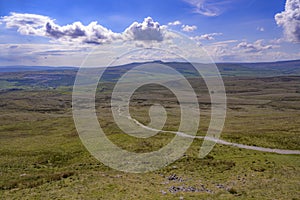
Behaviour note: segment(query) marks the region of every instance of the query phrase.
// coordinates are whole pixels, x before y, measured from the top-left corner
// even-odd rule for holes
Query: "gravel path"
[[[210,137],[196,136],[192,136],[182,132],[168,131],[160,130],[149,127],[146,126],[141,123],[135,119],[134,119],[129,116],[125,116],[123,117],[127,117],[130,120],[132,120],[138,125],[145,129],[158,132],[170,133],[175,134],[182,137],[187,137],[197,139],[203,139],[216,142],[218,144],[237,147],[243,149],[253,150],[263,152],[275,153],[280,154],[291,154],[300,155],[300,151],[298,150],[293,150],[277,149],[267,148],[263,147],[253,146],[236,143],[229,142],[221,139],[218,139]],[[120,110],[119,108],[118,111],[118,112],[120,116],[123,116]]]

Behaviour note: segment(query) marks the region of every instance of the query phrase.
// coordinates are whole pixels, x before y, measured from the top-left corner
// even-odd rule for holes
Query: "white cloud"
[[[217,16],[221,14],[226,10],[235,2],[239,2],[242,0],[181,0],[191,5],[194,9],[193,11],[196,13],[206,16],[211,17]]]
[[[196,41],[207,40],[212,40],[216,39],[213,37],[217,36],[221,36],[223,34],[221,33],[208,33],[210,34],[205,34],[198,36],[192,37],[190,38]]]
[[[157,22],[154,22],[152,18],[150,17],[146,17],[142,23],[135,22],[127,28],[124,32],[125,37],[132,40],[143,41],[163,41],[164,37],[164,31],[165,27],[159,26],[161,25]]]
[[[191,32],[196,30],[197,28],[197,26],[193,25],[192,26],[188,25],[182,25],[182,31],[187,32]]]
[[[271,39],[269,42],[272,44],[276,44],[276,45],[280,44],[284,42],[286,42],[284,38],[274,38],[276,39]]]
[[[213,45],[226,45],[232,43],[236,43],[239,41],[237,40],[224,40],[226,41],[222,41],[213,43]]]
[[[91,44],[100,44],[109,43],[115,40],[120,39],[121,39],[121,34],[112,32],[112,31],[100,25],[96,22],[91,22],[89,25],[85,26],[80,22],[74,22],[73,24],[64,26],[60,26],[56,24],[53,22],[47,22],[45,26],[45,33],[48,37],[56,39],[63,42],[75,42]]]
[[[209,5],[207,5],[205,0],[183,0],[186,2],[195,7],[195,8],[194,12],[207,16],[215,16],[219,15],[220,11],[217,7]]]
[[[20,13],[11,12],[9,16],[6,16],[2,17],[1,22],[5,23],[7,28],[17,28],[17,31],[24,35],[33,35],[44,36],[45,34],[44,29],[44,25],[48,22],[53,21],[53,20],[46,16],[38,15],[34,14]]]
[[[178,20],[171,22],[168,23],[168,26],[175,26],[183,24]]]
[[[208,44],[210,45],[203,46],[216,62],[251,62],[256,61],[254,62],[265,61],[273,61],[285,59],[285,60],[292,59],[299,59],[299,54],[291,53],[287,53],[283,51],[278,45],[270,45],[266,42],[262,40],[258,40],[252,43],[247,42],[243,41],[231,40],[224,41]]]
[[[95,54],[92,59],[95,66],[105,66],[111,62],[121,52],[127,52],[138,47],[143,47],[168,48],[173,51],[176,51],[176,55],[180,55],[189,58],[195,55],[201,55],[197,49],[189,42],[182,46],[182,41],[175,37],[181,38],[173,32],[167,31],[165,25],[161,25],[150,17],[145,18],[143,22],[135,22],[126,28],[124,32],[116,33],[101,25],[96,22],[84,25],[80,22],[75,22],[71,24],[62,26],[57,24],[54,19],[46,16],[31,14],[12,13],[8,16],[3,17],[0,21],[8,28],[15,28],[21,35],[33,35],[51,38],[52,43],[48,44],[0,44],[0,65],[15,65],[19,64],[30,65],[49,65],[56,66],[63,65],[78,66],[93,47],[91,44],[109,44],[107,45],[100,45],[95,49],[100,49],[102,57],[99,62],[99,55]],[[270,41],[258,40],[254,42],[231,40],[216,42],[203,46],[212,56],[217,61],[266,61],[299,58],[300,54],[286,51],[286,54],[284,48],[280,49],[278,45],[283,39]],[[173,60],[172,55],[165,56],[159,53],[154,55],[140,55],[132,60],[127,62],[138,61],[139,56],[144,59],[149,58],[153,58],[169,60]],[[195,41],[212,40],[217,36],[223,35],[221,33],[210,33],[192,37]],[[179,26],[186,31],[193,31],[198,28],[195,26],[183,25]],[[179,24],[176,21],[171,24]],[[78,44],[82,45],[70,45],[68,44]]]
[[[91,50],[92,48],[87,46],[81,45],[76,45],[54,44],[0,44],[0,55],[1,65],[24,65],[57,66],[79,66],[87,55]]]
[[[5,23],[6,28],[16,28],[19,33],[23,35],[32,35],[46,37],[51,38],[53,42],[77,44],[105,44],[110,43],[114,41],[119,40],[155,41],[162,41],[164,38],[164,31],[166,28],[166,26],[160,26],[159,22],[154,22],[151,17],[146,17],[142,23],[135,22],[131,25],[122,33],[116,33],[101,25],[96,22],[92,22],[86,26],[80,22],[76,22],[63,26],[61,26],[55,23],[55,20],[47,16],[33,14],[19,13],[10,13],[10,15],[2,17],[1,22]]]
[[[277,24],[282,27],[283,27],[286,38],[289,41],[296,42],[300,42],[300,1],[298,0],[287,0],[286,3],[285,7],[285,11],[282,12],[275,15],[275,19]]]
[[[54,22],[55,20],[50,18],[46,16],[33,14],[19,13],[14,13],[14,12],[7,16],[4,17],[0,20],[5,23],[7,28],[16,28],[19,33],[23,35],[32,35],[48,37],[55,41],[61,42],[82,43],[88,43],[99,44],[108,43],[112,41],[117,39],[121,39],[121,34],[115,33],[108,29],[100,25],[96,22],[91,22],[89,25],[85,26],[80,22],[75,22],[69,25],[63,26],[58,25]]]
[[[266,50],[272,49],[277,46],[269,45],[262,44],[265,42],[262,40],[258,40],[253,43],[242,42],[237,45],[236,48],[239,49],[244,50],[246,52],[260,52]]]

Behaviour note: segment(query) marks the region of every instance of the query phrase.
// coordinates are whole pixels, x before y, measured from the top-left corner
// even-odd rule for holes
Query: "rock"
[[[221,184],[217,184],[216,187],[220,189],[224,189],[225,187],[225,186]]]
[[[177,178],[178,178],[176,174],[173,174],[169,176],[168,179],[168,180],[172,181],[170,180],[177,180]]]
[[[181,177],[179,177],[175,174],[173,174],[169,176],[168,179],[170,181],[177,181],[182,182],[185,180]]]

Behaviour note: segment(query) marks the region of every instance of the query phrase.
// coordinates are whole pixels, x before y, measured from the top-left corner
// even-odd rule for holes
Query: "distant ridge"
[[[78,68],[76,67],[64,67],[66,66],[59,67],[41,66],[0,66],[0,72],[17,72],[34,71],[48,71],[65,70],[74,70]]]
[[[216,65],[223,76],[266,76],[264,77],[273,76],[287,76],[285,75],[294,76],[300,76],[300,60],[285,60],[287,61],[265,62],[259,62],[253,63],[243,62],[232,62],[216,63]],[[142,64],[149,64],[153,63],[164,64],[170,66],[186,75],[192,76],[195,75],[195,69],[192,69],[192,65],[190,63],[182,62],[165,62],[158,60],[147,62],[136,62],[117,66],[113,66],[107,70],[114,74],[109,78],[116,78],[120,75],[125,71]],[[7,72],[27,72],[50,71],[65,71],[63,70],[77,71],[79,67],[58,66],[60,67],[42,66],[0,66],[0,73]],[[192,63],[199,66],[206,65],[203,63]]]

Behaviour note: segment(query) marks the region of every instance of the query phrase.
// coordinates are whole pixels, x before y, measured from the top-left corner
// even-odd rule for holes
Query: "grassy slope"
[[[0,196],[6,199],[105,199],[178,199],[182,197],[186,199],[230,199],[234,198],[241,199],[300,199],[300,165],[299,156],[264,153],[220,145],[216,145],[212,152],[205,159],[198,159],[198,153],[202,141],[196,139],[184,157],[174,163],[158,171],[144,174],[129,174],[112,170],[93,158],[82,145],[73,124],[71,109],[71,93],[69,87],[57,87],[57,89],[39,88],[31,86],[22,90],[2,90],[0,97],[0,174]],[[225,83],[228,94],[228,114],[222,138],[232,141],[252,145],[288,149],[299,149],[300,111],[300,77],[283,77],[271,78],[225,78]],[[111,84],[101,85],[101,92],[98,97],[98,102],[103,102],[97,107],[100,122],[111,140],[115,143],[130,151],[141,152],[157,149],[170,141],[172,135],[160,135],[147,140],[131,138],[121,133],[114,123],[106,105],[102,106],[109,95]],[[149,122],[146,112],[148,107],[154,100],[167,101],[170,113],[165,129],[174,129],[178,127],[177,105],[174,96],[160,96],[157,90],[164,90],[155,87],[145,88],[134,95],[131,110],[133,116],[143,122]],[[204,93],[199,99],[203,122],[199,128],[199,134],[203,135],[207,127],[210,112],[207,95],[205,95],[205,87],[200,87],[199,91]],[[192,192],[180,191],[173,194],[174,187],[197,188],[199,192]],[[167,180],[173,174],[184,179]],[[146,100],[148,93],[153,92],[155,98]],[[198,82],[192,79],[191,83],[196,86]]]

